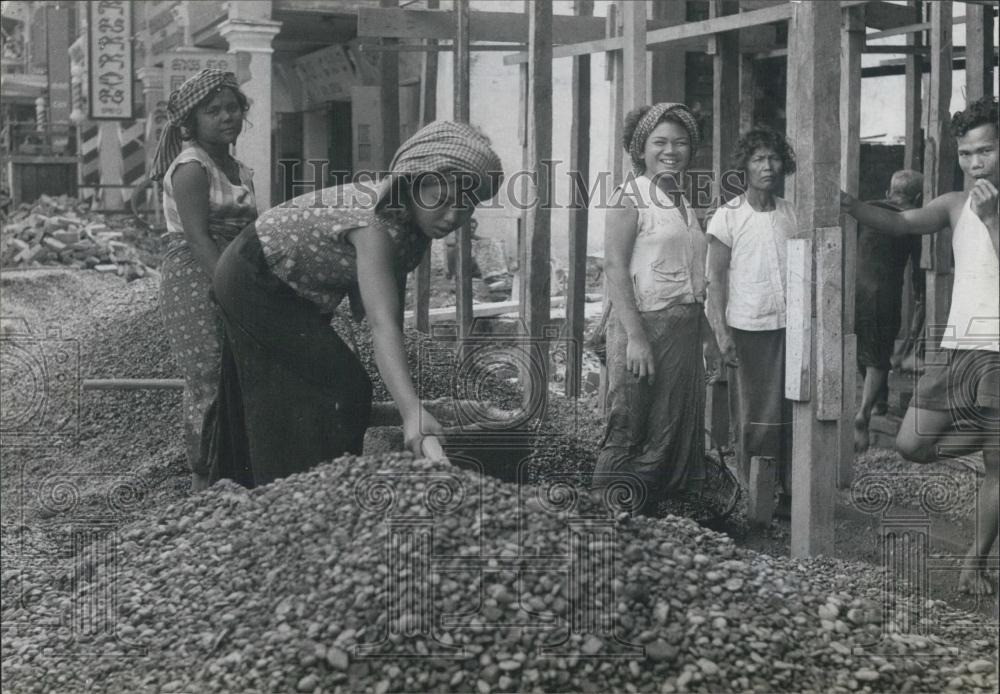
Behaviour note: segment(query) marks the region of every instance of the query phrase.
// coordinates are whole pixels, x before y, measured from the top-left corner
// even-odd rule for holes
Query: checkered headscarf
[[[391,177],[411,175],[423,173],[445,173],[450,172],[473,175],[477,184],[475,193],[476,203],[492,199],[499,191],[503,176],[500,158],[491,147],[488,138],[470,124],[447,121],[435,121],[422,128],[403,143],[395,154],[389,168]]]
[[[158,181],[162,179],[173,161],[183,148],[180,126],[200,102],[220,89],[226,87],[239,91],[239,84],[234,73],[207,67],[187,80],[170,94],[167,106],[168,125],[164,129],[161,135],[150,172],[150,179]]]
[[[628,149],[633,165],[633,170],[636,175],[642,175],[645,170],[645,166],[643,154],[646,141],[664,115],[669,114],[677,118],[687,130],[690,141],[692,156],[700,144],[700,134],[696,119],[688,107],[680,103],[662,102],[653,105],[641,118],[634,131]]]

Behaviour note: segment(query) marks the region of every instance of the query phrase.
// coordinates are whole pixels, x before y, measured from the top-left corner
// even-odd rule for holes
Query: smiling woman
[[[402,417],[406,446],[417,455],[444,457],[437,435],[442,427],[422,406],[416,394],[406,360],[402,330],[402,300],[407,274],[417,266],[433,239],[446,236],[470,219],[475,205],[496,195],[502,176],[500,161],[484,135],[467,124],[435,122],[420,130],[401,146],[390,165],[390,176],[376,185],[347,184],[303,195],[264,213],[255,224],[247,227],[221,257],[214,279],[214,290],[227,329],[218,405],[211,411],[203,441],[211,466],[211,480],[228,477],[248,486],[258,486],[348,453],[360,454],[371,411],[372,385],[364,368],[330,324],[333,312],[347,296],[356,320],[366,315],[372,330],[376,365]]]
[[[710,355],[715,348],[702,311],[705,289],[705,240],[700,224],[683,193],[685,173],[700,141],[695,116],[682,104],[661,103],[628,113],[623,128],[623,146],[632,159],[634,173],[617,192],[616,205],[608,210],[605,237],[605,264],[612,308],[608,324],[607,350],[608,372],[608,419],[594,475],[595,488],[624,483],[632,487],[634,511],[654,515],[663,496],[677,494],[698,485],[704,476],[704,386],[703,337]]]

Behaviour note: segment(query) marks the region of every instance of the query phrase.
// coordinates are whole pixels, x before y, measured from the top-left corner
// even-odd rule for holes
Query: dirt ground
[[[2,477],[4,558],[56,558],[66,550],[56,542],[76,514],[99,515],[110,499],[119,498],[111,516],[116,523],[147,514],[187,494],[189,484],[181,446],[180,397],[176,392],[131,391],[80,394],[77,426],[81,435],[75,447],[47,446],[40,449],[4,449]],[[5,331],[23,320],[31,325],[35,340],[49,323],[58,323],[63,337],[76,340],[81,347],[81,376],[177,377],[155,308],[156,284],[151,278],[126,285],[122,280],[79,271],[44,270],[32,279],[29,273],[5,273],[2,284]],[[929,571],[928,599],[939,600],[996,619],[997,597],[976,600],[956,591],[955,560],[947,558],[963,551],[974,531],[967,512],[937,514],[931,518],[930,555],[937,558]],[[883,564],[879,517],[853,508],[849,492],[842,492],[838,504],[835,556],[879,566]],[[720,528],[745,547],[777,556],[788,555],[789,522],[777,519],[768,529],[750,529],[740,512]],[[905,464],[890,452],[874,452],[858,458],[857,471],[898,470]],[[59,489],[43,491],[40,481],[73,478],[75,501],[58,496]],[[440,267],[434,277],[434,303],[443,303],[453,290],[453,281],[446,279]],[[19,376],[5,355],[4,386]],[[965,498],[975,482],[970,478],[965,486]],[[9,389],[3,404],[6,411],[11,404]]]

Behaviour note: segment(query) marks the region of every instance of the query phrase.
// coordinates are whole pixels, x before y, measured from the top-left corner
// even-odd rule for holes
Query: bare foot
[[[869,422],[859,415],[854,419],[854,448],[857,453],[861,453],[867,450],[870,445]]]
[[[958,587],[959,591],[965,593],[973,595],[992,595],[994,591],[993,584],[984,566],[984,560],[977,556],[973,550],[963,559],[963,566],[959,576]]]

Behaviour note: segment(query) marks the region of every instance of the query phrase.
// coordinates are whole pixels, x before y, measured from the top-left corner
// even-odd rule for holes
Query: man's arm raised
[[[864,203],[845,192],[841,191],[841,207],[844,212],[854,217],[860,223],[874,230],[892,236],[921,235],[932,234],[952,225],[953,210],[961,208],[966,196],[964,192],[947,193],[936,198],[925,207],[897,212]]]

